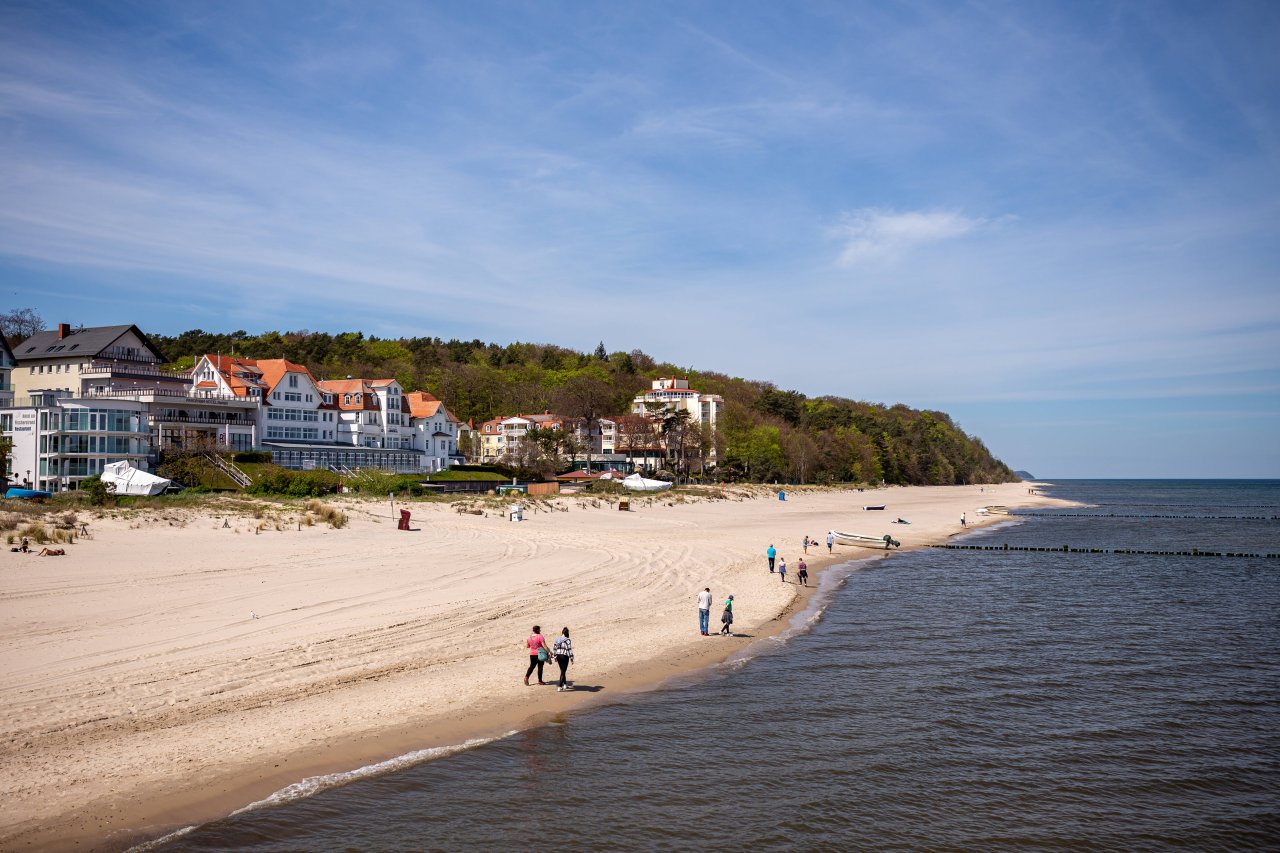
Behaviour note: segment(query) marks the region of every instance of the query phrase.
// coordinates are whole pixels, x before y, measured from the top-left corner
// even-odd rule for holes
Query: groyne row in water
[[[1209,551],[1197,549],[1174,551],[1125,548],[1082,548],[1065,545],[1061,546],[1011,546],[1006,543],[1002,545],[976,545],[936,544],[925,547],[950,550],[984,551],[1045,552],[1081,554],[1107,554],[1206,557],[1226,557],[1280,559],[1280,553],[1258,553]]]
[[[1015,510],[1006,514],[1015,517],[1072,518],[1121,518],[1154,519],[1201,520],[1254,520],[1275,521],[1280,520],[1280,515],[1262,516],[1163,514],[1088,513],[1041,512]]]

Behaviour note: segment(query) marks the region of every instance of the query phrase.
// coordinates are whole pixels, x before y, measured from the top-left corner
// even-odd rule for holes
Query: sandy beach
[[[531,513],[519,524],[498,515],[459,514],[447,503],[412,503],[414,532],[397,531],[388,504],[348,502],[349,527],[272,525],[258,533],[253,518],[181,510],[89,520],[92,536],[67,547],[67,557],[47,558],[4,552],[0,621],[0,698],[4,718],[1,848],[118,850],[181,826],[216,818],[309,776],[350,770],[415,750],[501,734],[722,659],[782,627],[807,594],[793,582],[804,535],[823,539],[829,528],[898,538],[906,551],[960,534],[962,512],[972,527],[1008,519],[974,514],[983,505],[1031,506],[1055,503],[1017,483],[992,487],[893,487],[869,492],[793,489],[784,503],[758,487],[755,498],[677,504],[666,498],[623,512],[566,498],[558,502],[569,511]],[[524,685],[525,637],[536,622],[548,637],[569,625],[578,659],[570,671],[576,691]],[[714,594],[713,632],[726,594],[735,595],[735,637],[701,637],[697,630],[695,594],[708,585]],[[810,576],[834,562],[879,555],[865,548],[811,546]],[[788,584],[768,572],[765,550],[772,543],[789,564]],[[871,503],[888,505],[886,512],[864,512]]]

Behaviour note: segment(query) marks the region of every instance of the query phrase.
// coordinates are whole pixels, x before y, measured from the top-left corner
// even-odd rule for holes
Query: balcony
[[[256,408],[258,400],[226,395],[195,395],[190,388],[177,389],[140,388],[136,389],[89,389],[83,396],[87,398],[122,399],[140,402],[153,402],[157,400],[183,400],[196,404],[228,404],[243,408]]]
[[[209,426],[216,427],[225,425],[251,427],[256,425],[256,418],[235,413],[169,411],[167,412],[153,412],[147,417],[152,425],[176,425]]]
[[[117,361],[124,361],[136,363],[155,364],[161,363],[147,351],[135,348],[123,347],[109,347],[99,352],[95,358],[106,360]]]
[[[80,376],[130,376],[179,382],[190,382],[190,376],[188,371],[166,369],[159,367],[152,363],[129,361],[94,361],[93,363],[82,368],[80,372]]]

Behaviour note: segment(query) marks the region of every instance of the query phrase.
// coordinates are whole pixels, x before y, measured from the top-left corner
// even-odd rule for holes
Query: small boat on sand
[[[886,509],[886,505],[864,505],[863,507],[864,511],[882,511]]]
[[[53,497],[50,492],[42,490],[36,490],[17,487],[10,487],[4,495],[5,499],[20,499],[43,500]]]
[[[892,548],[900,547],[901,543],[888,534],[878,537],[831,530],[835,543],[888,550]]]

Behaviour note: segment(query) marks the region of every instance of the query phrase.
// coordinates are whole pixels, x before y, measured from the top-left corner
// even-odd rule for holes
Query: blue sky
[[[135,323],[150,331],[301,329],[529,341],[642,350],[679,364],[772,381],[784,388],[947,410],[1006,461],[1041,476],[1280,476],[1280,3],[1263,2],[323,3],[8,3],[0,6],[0,307],[35,307],[49,323]]]

